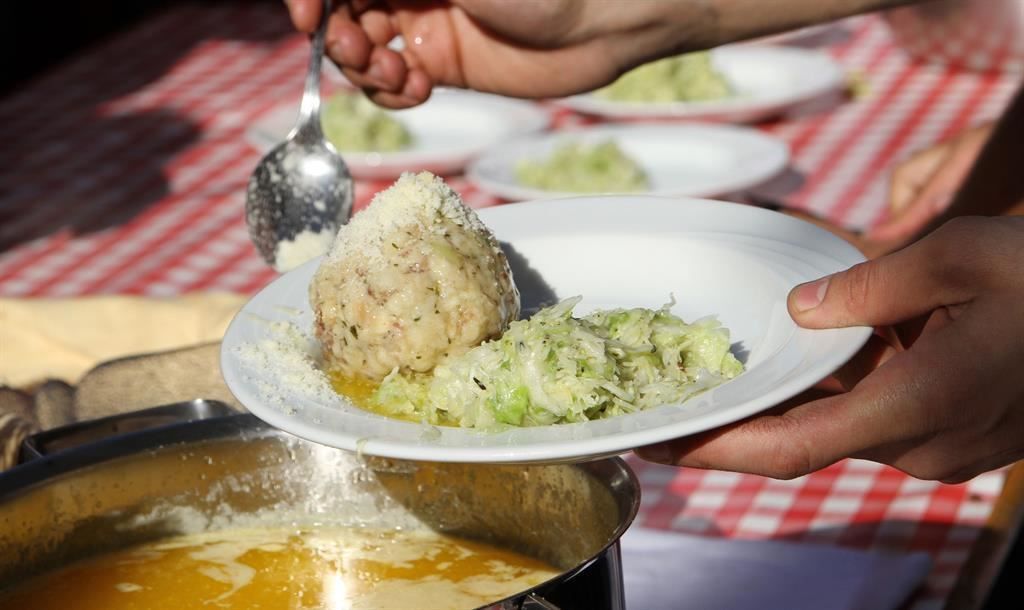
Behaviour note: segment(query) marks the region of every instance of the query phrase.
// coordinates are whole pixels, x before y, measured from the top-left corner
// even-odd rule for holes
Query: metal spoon
[[[246,196],[246,220],[251,239],[262,257],[278,271],[286,271],[327,251],[341,226],[348,222],[351,215],[353,200],[353,183],[350,172],[338,152],[324,136],[320,120],[320,77],[326,28],[331,9],[332,0],[324,0],[320,24],[312,40],[312,51],[297,123],[284,142],[270,151],[256,167],[249,181]]]

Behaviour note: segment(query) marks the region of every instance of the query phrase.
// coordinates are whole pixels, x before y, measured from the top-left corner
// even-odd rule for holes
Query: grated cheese
[[[444,233],[443,219],[476,232],[490,233],[474,211],[463,203],[460,197],[443,179],[428,172],[412,173],[406,172],[392,186],[376,195],[369,206],[359,212],[339,231],[327,260],[329,264],[336,264],[351,255],[366,257],[368,264],[384,266],[387,262],[381,253],[386,239],[396,231],[413,226],[438,234]]]

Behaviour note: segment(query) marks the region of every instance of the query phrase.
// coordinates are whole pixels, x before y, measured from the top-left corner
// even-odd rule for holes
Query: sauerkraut
[[[516,164],[516,177],[522,184],[549,191],[569,193],[604,193],[641,191],[649,188],[649,181],[642,167],[628,155],[612,139],[595,143],[568,142],[557,147],[549,157],[541,160],[523,159]]]
[[[605,99],[624,102],[653,103],[692,102],[722,99],[733,95],[733,90],[727,79],[715,69],[710,52],[702,51],[663,59],[643,65],[623,75],[612,84],[596,92],[597,96]]]
[[[325,102],[321,115],[321,123],[325,136],[340,152],[393,152],[408,148],[412,143],[412,135],[403,123],[393,117],[390,113],[373,103],[359,92],[340,92],[332,96]]]
[[[710,316],[688,324],[670,312],[669,307],[602,310],[578,318],[571,315],[580,298],[571,298],[537,312],[531,319],[513,322],[502,336],[459,355],[445,359],[428,374],[408,374],[395,369],[369,398],[369,407],[379,413],[441,425],[491,429],[512,426],[532,426],[587,421],[620,415],[681,401],[741,374],[743,366],[730,351],[730,332]]]

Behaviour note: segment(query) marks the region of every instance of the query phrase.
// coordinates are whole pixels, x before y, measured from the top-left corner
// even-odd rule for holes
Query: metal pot
[[[490,610],[577,608],[620,610],[625,608],[618,541],[635,516],[639,502],[638,482],[623,461],[617,458],[576,465],[515,466],[433,463],[367,458],[304,441],[267,426],[251,415],[232,415],[138,431],[64,450],[31,461],[0,474],[0,588],[83,557],[181,533],[199,517],[204,529],[228,528],[235,517],[272,514],[283,524],[299,519],[341,525],[401,526],[427,528],[508,548],[545,561],[563,571],[557,578],[486,607]]]

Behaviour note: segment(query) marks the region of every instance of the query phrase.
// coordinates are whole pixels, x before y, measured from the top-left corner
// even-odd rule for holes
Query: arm
[[[1024,87],[1021,87],[1000,120],[996,124],[993,132],[980,154],[966,181],[957,193],[949,207],[926,228],[926,233],[934,230],[953,218],[968,215],[1024,215],[1024,174],[1021,169],[1024,158]]]
[[[868,233],[865,245],[858,244],[865,252],[875,245],[890,250],[934,229],[955,217],[966,215],[1024,215],[1024,184],[1013,161],[1024,158],[1024,87],[998,122],[982,124],[916,154],[896,168],[893,174],[890,201],[894,213],[891,218]]]
[[[425,100],[434,86],[453,86],[522,97],[553,97],[588,91],[607,84],[632,67],[654,59],[863,12],[903,4],[910,0],[623,0],[619,2],[575,0],[451,0],[426,3],[410,0],[354,0],[338,3],[328,30],[327,53],[353,83],[365,89],[376,102],[393,107],[413,106]],[[290,13],[298,30],[311,32],[320,18],[321,0],[289,0]],[[404,51],[389,50],[388,43],[399,34],[408,42]]]
[[[698,37],[693,44],[686,44],[681,50],[694,50],[781,32],[819,23],[828,22],[849,16],[914,3],[918,0],[767,0],[709,0],[709,17],[714,24],[706,36]]]

